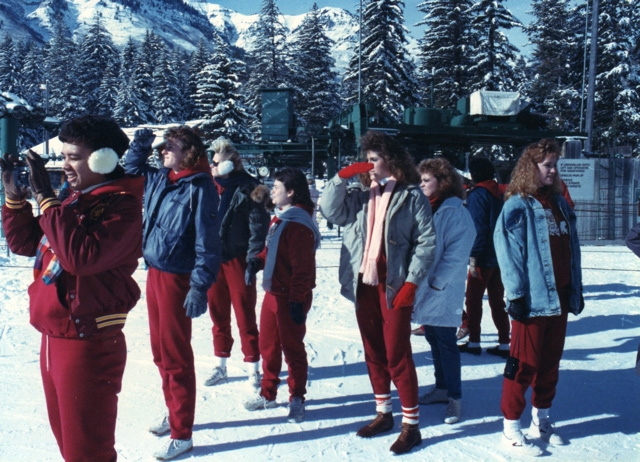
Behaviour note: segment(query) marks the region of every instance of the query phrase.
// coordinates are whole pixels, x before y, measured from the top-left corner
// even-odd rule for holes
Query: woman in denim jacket
[[[511,356],[507,362],[501,400],[501,408],[504,418],[503,444],[516,453],[527,455],[540,455],[541,449],[527,440],[521,431],[520,418],[526,405],[525,392],[532,386],[532,421],[528,433],[529,438],[541,439],[548,444],[565,444],[564,440],[557,434],[549,419],[549,410],[556,392],[560,360],[564,346],[568,313],[579,314],[583,307],[579,241],[577,235],[575,214],[562,195],[562,188],[556,165],[560,155],[560,147],[552,139],[544,139],[527,147],[518,162],[512,174],[511,182],[505,195],[506,201],[497,223],[494,235],[494,242],[508,302],[507,310],[512,318]]]

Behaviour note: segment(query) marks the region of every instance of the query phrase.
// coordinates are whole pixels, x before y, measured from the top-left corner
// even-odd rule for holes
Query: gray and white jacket
[[[384,246],[387,262],[387,303],[390,308],[397,293],[405,282],[411,282],[418,285],[425,279],[433,262],[435,246],[435,235],[429,202],[417,185],[396,185],[386,214],[384,228]],[[355,303],[359,271],[362,261],[367,232],[367,221],[369,189],[347,188],[347,181],[337,175],[325,184],[320,207],[322,215],[329,221],[344,228],[340,259],[339,278],[341,286],[341,294]]]

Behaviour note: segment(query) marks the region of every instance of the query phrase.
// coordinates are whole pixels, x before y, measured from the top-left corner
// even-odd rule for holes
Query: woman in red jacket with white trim
[[[116,461],[117,453],[114,447],[117,403],[127,356],[127,349],[123,329],[128,312],[139,300],[140,290],[132,277],[141,255],[141,239],[143,178],[127,177],[118,162],[130,144],[128,138],[113,120],[91,116],[85,116],[65,122],[58,136],[62,142],[63,169],[72,192],[62,203],[54,194],[44,162],[36,153],[30,151],[26,158],[30,168],[31,190],[39,205],[41,214],[34,217],[31,204],[26,201],[26,190],[16,184],[13,170],[22,162],[8,154],[0,163],[7,202],[2,208],[2,222],[10,249],[16,254],[35,257],[34,282],[29,286],[31,324],[42,333],[40,365],[50,425],[65,461]]]

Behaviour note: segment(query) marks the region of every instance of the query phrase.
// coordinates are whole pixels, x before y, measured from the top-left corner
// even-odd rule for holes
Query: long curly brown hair
[[[404,146],[396,139],[380,131],[369,131],[361,138],[361,156],[366,159],[366,154],[369,150],[375,152],[386,161],[387,167],[393,175],[398,184],[418,184],[420,179],[415,166],[414,160]],[[367,187],[371,186],[371,180],[368,173],[360,175],[360,180],[363,185]]]
[[[511,181],[505,193],[505,200],[514,195],[531,196],[535,194],[540,187],[539,172],[537,164],[543,162],[547,156],[555,157],[557,161],[561,155],[561,150],[558,144],[553,139],[545,138],[526,147],[523,153],[519,159],[511,175]],[[554,194],[562,194],[562,184],[559,173],[556,173],[551,189]]]
[[[454,196],[464,199],[465,195],[462,176],[457,172],[447,159],[440,157],[427,159],[420,162],[417,169],[420,175],[427,173],[435,177],[438,182],[438,187],[437,196],[443,199]]]

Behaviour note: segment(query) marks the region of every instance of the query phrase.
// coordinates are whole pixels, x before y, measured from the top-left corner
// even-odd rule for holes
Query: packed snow
[[[322,246],[317,253],[317,281],[312,310],[308,316],[306,342],[309,364],[306,420],[299,424],[286,422],[288,393],[285,380],[281,385],[277,409],[247,412],[241,404],[250,395],[236,331],[236,343],[228,364],[229,381],[211,388],[201,385],[213,368],[211,322],[208,314],[194,321],[193,338],[198,386],[193,450],[176,460],[317,461],[430,460],[508,461],[517,459],[499,447],[502,418],[499,407],[504,360],[488,355],[462,355],[463,415],[460,422],[451,426],[443,423],[446,404],[421,406],[420,425],[424,443],[405,456],[393,456],[388,450],[399,434],[399,428],[369,440],[356,437],[354,432],[374,416],[374,405],[352,303],[340,296],[337,275],[341,240],[338,229],[329,230],[321,220]],[[640,461],[640,377],[635,374],[634,367],[640,335],[640,260],[623,246],[586,246],[582,247],[585,309],[582,315],[570,319],[558,390],[551,413],[558,431],[571,442],[565,447],[545,447],[543,459],[563,461]],[[62,461],[49,426],[39,372],[40,334],[29,325],[27,288],[32,278],[32,259],[10,255],[5,246],[0,247],[0,372],[0,462]],[[135,276],[143,290],[142,298],[130,314],[125,330],[128,344],[128,359],[120,397],[116,440],[120,461],[148,461],[166,439],[153,436],[146,429],[164,414],[159,375],[151,357],[144,291],[146,275],[142,262]],[[412,335],[412,345],[422,394],[433,385],[433,365],[426,339]],[[482,349],[496,345],[497,336],[485,298]],[[392,393],[396,428],[400,423],[400,406],[394,389]],[[529,426],[529,407],[523,417],[523,427]]]

